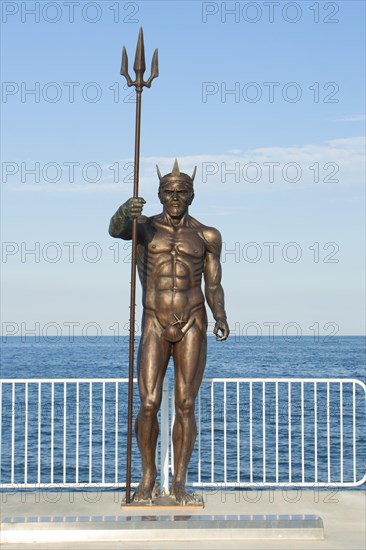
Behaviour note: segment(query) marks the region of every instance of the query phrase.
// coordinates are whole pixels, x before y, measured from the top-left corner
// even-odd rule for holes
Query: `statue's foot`
[[[160,487],[159,483],[155,480],[154,485],[152,491],[152,498],[157,498],[159,496],[160,492]]]
[[[154,497],[158,496],[159,492],[159,485],[156,481],[155,476],[151,476],[145,475],[147,476],[143,476],[133,496],[133,501],[146,501],[150,500]]]
[[[173,482],[170,489],[170,494],[175,497],[177,503],[181,504],[185,504],[196,501],[195,500],[195,495],[187,492],[186,490],[185,483],[181,482]]]

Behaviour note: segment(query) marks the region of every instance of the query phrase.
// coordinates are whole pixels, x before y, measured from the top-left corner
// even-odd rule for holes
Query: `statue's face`
[[[168,182],[160,187],[159,196],[160,200],[164,207],[164,209],[172,218],[183,216],[192,202],[194,195],[192,187],[186,184],[178,182]]]

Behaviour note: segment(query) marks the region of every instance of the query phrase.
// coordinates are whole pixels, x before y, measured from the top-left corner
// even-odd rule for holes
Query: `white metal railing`
[[[188,482],[192,487],[308,486],[358,486],[365,482],[366,445],[365,428],[366,411],[365,407],[366,385],[357,379],[297,378],[216,378],[203,381],[197,401],[197,440],[189,469]],[[6,379],[1,382],[0,401],[0,449],[1,471],[0,488],[83,487],[124,487],[127,399],[127,379]],[[157,457],[160,467],[161,487],[167,492],[174,462],[170,436],[174,419],[174,393],[165,380],[160,417],[160,439]],[[138,480],[140,471],[140,456],[134,441],[132,451],[133,479]],[[133,402],[137,411],[138,395]]]
[[[101,487],[123,486],[123,470],[125,459],[125,445],[127,405],[127,379],[9,379],[1,381],[0,402],[0,436],[1,486],[19,486],[33,488],[53,485],[65,486],[90,487],[94,485]]]
[[[198,441],[190,470],[189,483],[196,487],[221,486],[229,487],[268,486],[330,486],[349,487],[361,485],[366,481],[366,387],[364,383],[356,379],[300,378],[276,378],[238,379],[217,378],[204,381],[198,399]],[[208,438],[210,442],[210,458],[206,450]]]

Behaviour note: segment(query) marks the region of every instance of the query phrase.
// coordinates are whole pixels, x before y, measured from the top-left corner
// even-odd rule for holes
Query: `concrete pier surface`
[[[1,493],[1,528],[3,548],[11,550],[56,550],[64,549],[68,550],[167,549],[229,549],[240,548],[253,550],[260,549],[307,549],[320,550],[331,549],[364,550],[366,546],[366,494],[364,490],[284,488],[269,489],[259,488],[228,490],[221,489],[197,491],[204,501],[204,509],[186,511],[182,508],[173,511],[155,510],[149,506],[146,512],[121,510],[122,491],[90,491],[72,490],[10,491]],[[322,520],[324,531],[324,539],[314,535],[314,530],[266,530],[256,529],[254,538],[252,529],[250,535],[241,537],[235,530],[220,528],[222,519],[242,518],[259,522],[268,517],[270,521],[277,517],[286,522],[293,520],[298,522],[301,517],[313,522]],[[135,529],[135,519],[143,520],[147,516],[161,516],[161,520],[181,516],[181,521],[175,522],[174,529],[160,529],[144,536],[143,529]],[[128,534],[118,530],[126,521],[126,517],[131,517],[134,523]],[[203,519],[201,531],[187,528],[187,522],[196,524]],[[66,531],[78,534],[74,540],[61,540]],[[211,517],[217,529],[205,530]],[[123,533],[123,538],[116,540],[117,533]],[[24,542],[13,542],[22,537]],[[175,531],[179,523],[181,528]]]

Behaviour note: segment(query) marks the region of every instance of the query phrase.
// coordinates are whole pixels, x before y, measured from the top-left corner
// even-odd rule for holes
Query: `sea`
[[[356,379],[366,383],[366,353],[365,338],[360,336],[339,336],[325,337],[312,335],[297,337],[230,337],[226,342],[217,342],[214,337],[208,337],[208,353],[204,378],[339,378]],[[2,417],[1,483],[20,483],[24,482],[25,454],[28,453],[27,480],[35,483],[40,473],[42,482],[60,482],[74,479],[76,466],[75,457],[75,387],[68,389],[67,452],[63,447],[67,437],[63,432],[65,421],[62,411],[63,385],[55,385],[54,401],[60,405],[60,413],[55,415],[53,430],[50,423],[49,390],[43,392],[42,399],[46,428],[42,423],[41,444],[37,412],[29,404],[27,434],[24,429],[25,407],[20,406],[12,413],[10,385],[4,386],[1,412]],[[128,336],[103,336],[91,339],[82,336],[49,338],[45,339],[28,336],[3,338],[2,347],[1,377],[4,382],[8,379],[70,379],[81,380],[87,378],[107,379],[128,377]],[[112,411],[103,429],[100,416],[94,413],[93,446],[104,439],[105,455],[103,460],[100,451],[91,447],[88,412],[84,412],[80,420],[77,450],[79,459],[78,478],[80,483],[100,479],[100,467],[104,468],[106,481],[115,477],[115,445],[123,445],[126,429],[126,392],[118,398],[121,409],[118,443],[111,434],[113,430],[115,393],[109,389],[105,394],[106,410]],[[236,418],[235,391],[226,393],[228,429],[224,432],[222,416],[215,418],[215,449],[219,453],[216,465],[216,479],[221,482],[224,461],[229,475],[237,466],[235,416]],[[201,418],[201,440],[197,451],[197,444],[191,460],[189,477],[196,479],[199,467],[202,480],[210,480],[212,473],[210,459],[212,439],[212,417],[207,411]],[[357,479],[362,478],[366,462],[366,440],[364,395],[359,395],[357,405]],[[348,452],[346,443],[351,441],[352,398],[342,411],[344,426],[344,464],[347,469]],[[255,454],[263,439],[263,432],[259,431],[254,441],[254,471],[258,471],[258,480],[263,475],[263,459]],[[279,449],[286,448],[289,435],[286,420],[280,420]],[[301,449],[294,439],[291,459],[294,465],[293,480],[300,479],[301,472],[296,470],[297,453],[301,455]],[[133,480],[138,480],[140,469],[139,453],[134,440],[133,447]],[[245,462],[243,479],[249,479],[247,444],[241,443],[241,460]],[[332,469],[340,470],[340,451],[339,440],[332,452]],[[319,469],[326,474],[329,467],[327,453],[319,454]],[[28,403],[37,402],[37,387],[29,385]],[[305,392],[305,410],[310,409],[314,400],[313,392]],[[24,385],[14,393],[18,402],[24,403]],[[273,479],[275,467],[272,462],[267,465],[267,480]],[[272,435],[268,431],[267,453],[274,454]],[[95,387],[93,408],[100,401],[102,390]],[[173,364],[169,364],[167,374],[172,388],[174,377]],[[301,427],[294,417],[292,430],[300,436]],[[281,457],[282,468],[286,469],[289,457],[287,452]],[[332,423],[339,427],[339,409],[338,413],[332,414]],[[325,399],[326,388],[319,389],[318,400]],[[121,463],[118,467],[119,478],[123,478],[125,466]],[[134,399],[134,416],[139,408],[137,392]],[[89,391],[80,384],[80,399]],[[37,473],[37,453],[41,457],[42,465]],[[247,390],[243,390],[241,399],[248,400]],[[223,445],[224,437],[228,449],[224,458]],[[51,445],[53,460],[52,468],[49,457]],[[319,409],[318,419],[324,421],[323,414]],[[91,452],[93,463],[91,476],[90,467]],[[136,336],[136,350],[140,340]],[[263,397],[258,389],[258,400]],[[14,470],[11,479],[11,463]],[[314,462],[310,453],[309,462]],[[267,394],[268,405],[271,394]]]

